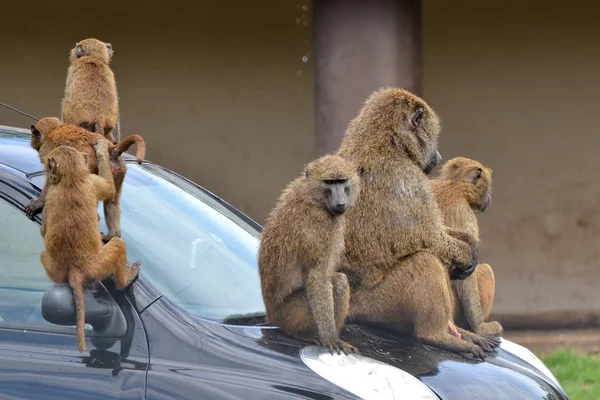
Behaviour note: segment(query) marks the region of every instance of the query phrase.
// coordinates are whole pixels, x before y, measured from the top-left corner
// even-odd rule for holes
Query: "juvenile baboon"
[[[326,155],[307,165],[303,174],[288,185],[270,214],[262,232],[258,256],[262,292],[269,322],[278,325],[282,331],[301,339],[315,342],[328,348],[330,352],[357,352],[356,348],[340,339],[339,334],[347,316],[350,296],[348,280],[344,274],[337,271],[344,248],[344,213],[351,208],[360,189],[358,176],[353,165],[337,156]]]
[[[115,144],[120,141],[120,133],[118,97],[114,74],[109,66],[113,53],[112,45],[93,38],[89,38],[76,43],[69,56],[70,65],[68,69],[64,97],[62,101],[61,119],[66,123],[80,126],[88,130],[102,135]]]
[[[413,335],[434,346],[482,358],[489,347],[484,339],[474,334],[462,334],[464,340],[452,335],[449,331],[452,315],[449,278],[466,279],[478,264],[475,239],[461,232],[446,231],[441,214],[432,192],[427,175],[438,163],[440,158],[437,148],[440,122],[435,112],[423,99],[403,89],[388,88],[375,91],[367,100],[357,116],[349,124],[337,154],[355,163],[360,172],[361,191],[354,207],[347,212],[345,243],[346,247],[341,270],[348,277],[352,292],[349,319],[360,322],[383,324],[395,330]],[[450,274],[442,261],[451,267]]]
[[[45,169],[47,176],[47,182],[51,187],[47,194],[41,230],[44,241],[45,249],[39,256],[49,278],[56,283],[69,283],[72,288],[76,313],[77,344],[79,351],[85,351],[85,306],[83,292],[83,287],[114,274],[117,288],[123,289],[129,286],[137,276],[140,268],[140,261],[135,261],[129,269],[127,263],[125,242],[120,238],[114,238],[103,246],[95,216],[98,201],[112,198],[115,194],[115,188],[108,160],[108,140],[102,139],[94,147],[98,168],[98,175],[91,174],[87,166],[87,154],[68,146],[60,146],[50,152],[45,160]]]
[[[78,126],[63,123],[56,117],[46,117],[39,120],[36,124],[31,126],[31,146],[38,151],[42,162],[52,150],[61,145],[71,146],[82,152],[88,153],[89,159],[89,168],[92,173],[98,173],[95,154],[92,149],[95,142],[104,138],[102,135],[90,132]],[[136,161],[141,164],[145,155],[145,143],[141,135],[133,134],[128,136],[116,145],[111,144],[108,149],[110,156],[110,166],[114,180],[116,193],[114,199],[103,201],[106,222],[109,232],[102,237],[106,243],[112,237],[120,237],[120,197],[127,168],[122,155],[133,143],[137,144]],[[26,208],[27,215],[31,218],[43,209],[48,187],[47,183],[43,189],[38,200],[33,200]]]
[[[442,167],[438,176],[431,180],[432,190],[443,215],[445,223],[448,227],[454,230],[467,233],[474,237],[478,245],[480,243],[478,223],[476,213],[484,212],[491,204],[492,184],[492,169],[474,160],[462,157],[457,157],[446,162]],[[493,338],[501,335],[503,331],[502,327],[497,321],[483,322],[489,317],[493,303],[495,288],[495,279],[493,271],[489,264],[479,264],[474,274],[462,281],[452,281],[455,306],[454,320],[463,328],[472,330],[479,335],[493,341],[492,344],[499,344]]]

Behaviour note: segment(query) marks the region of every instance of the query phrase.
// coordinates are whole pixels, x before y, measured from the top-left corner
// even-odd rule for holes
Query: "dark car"
[[[127,155],[128,169],[122,196],[122,229],[129,260],[142,260],[140,278],[124,292],[116,291],[112,277],[98,284],[86,294],[86,329],[87,351],[80,353],[76,347],[72,293],[66,285],[52,285],[38,259],[43,248],[38,216],[32,221],[25,216],[24,207],[38,197],[45,178],[38,155],[29,145],[27,130],[0,126],[0,398],[27,399],[300,399],[568,399],[563,389],[541,361],[523,347],[505,340],[484,363],[421,344],[418,340],[373,327],[350,324],[342,331],[342,338],[358,347],[362,355],[332,356],[323,348],[290,338],[265,322],[256,257],[261,227],[216,196],[180,176],[149,161],[138,165]],[[101,228],[107,232],[100,203]]]

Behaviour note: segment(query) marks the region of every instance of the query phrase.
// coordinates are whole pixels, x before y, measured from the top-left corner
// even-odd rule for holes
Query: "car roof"
[[[0,125],[0,163],[4,164],[12,168],[20,171],[27,175],[43,171],[43,165],[40,160],[37,151],[31,147],[30,143],[31,137],[31,133],[29,129],[20,128]],[[125,153],[125,160],[135,160],[135,157]]]

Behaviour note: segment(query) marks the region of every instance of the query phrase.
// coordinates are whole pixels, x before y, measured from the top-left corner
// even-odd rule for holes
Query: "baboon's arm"
[[[320,339],[330,340],[337,337],[334,313],[333,284],[332,286],[331,276],[328,276],[328,270],[327,265],[319,265],[309,271],[306,283],[306,291],[310,307],[317,326]]]
[[[451,267],[451,269],[467,270],[478,263],[478,247],[474,237],[466,233],[446,228],[444,232],[432,244],[433,249],[443,263]]]

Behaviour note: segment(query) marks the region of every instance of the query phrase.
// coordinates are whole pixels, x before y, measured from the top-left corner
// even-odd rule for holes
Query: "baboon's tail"
[[[74,300],[76,315],[76,325],[77,343],[79,351],[82,352],[86,350],[85,333],[85,302],[83,292],[83,282],[78,281],[76,282],[71,282]]]
[[[133,134],[128,136],[118,143],[111,151],[111,155],[114,157],[119,157],[123,153],[128,150],[131,145],[137,144],[137,148],[136,157],[138,164],[141,164],[144,159],[145,155],[145,142],[142,136],[137,134]]]

